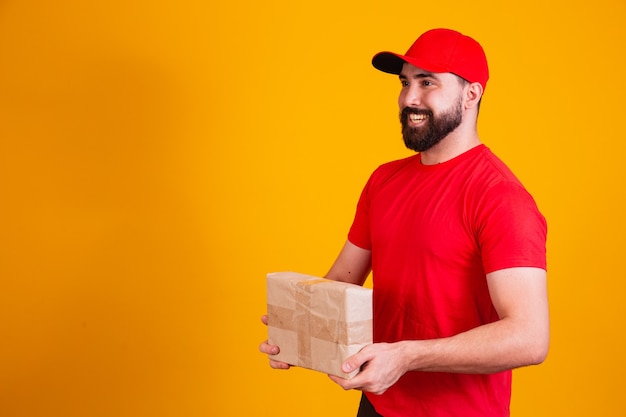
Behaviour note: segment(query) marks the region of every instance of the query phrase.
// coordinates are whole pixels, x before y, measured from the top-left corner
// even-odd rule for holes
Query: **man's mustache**
[[[422,109],[409,107],[404,107],[401,112],[400,114],[400,118],[403,123],[407,121],[410,114],[423,115],[427,116],[428,118],[432,117],[432,111],[426,109]]]

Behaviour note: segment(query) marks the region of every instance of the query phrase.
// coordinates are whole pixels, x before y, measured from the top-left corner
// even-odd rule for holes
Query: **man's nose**
[[[399,103],[400,107],[418,107],[421,103],[421,95],[419,90],[416,85],[412,85],[403,90],[400,96]]]

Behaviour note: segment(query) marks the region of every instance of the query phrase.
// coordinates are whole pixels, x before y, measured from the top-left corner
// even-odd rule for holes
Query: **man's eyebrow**
[[[414,75],[413,78],[418,79],[429,78],[433,78],[437,79],[437,77],[435,73],[427,72],[421,72]],[[406,75],[401,73],[400,75],[399,73],[399,77],[401,80],[405,80],[409,78]]]

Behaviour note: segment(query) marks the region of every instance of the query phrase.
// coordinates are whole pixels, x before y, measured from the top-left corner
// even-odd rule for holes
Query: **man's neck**
[[[467,132],[462,129],[456,129],[436,145],[426,151],[421,152],[421,162],[425,165],[433,165],[445,162],[456,157],[481,144],[478,134],[476,129],[470,129]]]

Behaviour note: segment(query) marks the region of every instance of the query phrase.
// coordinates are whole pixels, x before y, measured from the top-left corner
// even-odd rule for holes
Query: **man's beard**
[[[403,109],[400,115],[400,119],[402,127],[402,134],[406,147],[417,152],[422,152],[431,148],[442,140],[459,126],[462,121],[462,102],[460,98],[444,113],[437,117],[433,115],[432,111],[407,107]],[[411,127],[408,122],[409,114],[419,114],[427,116],[426,125],[418,127]]]

